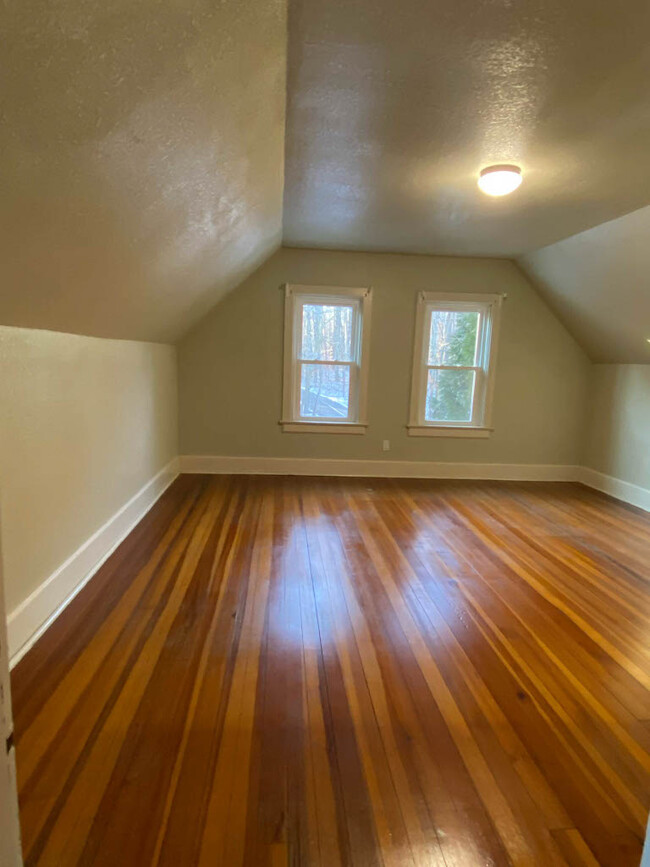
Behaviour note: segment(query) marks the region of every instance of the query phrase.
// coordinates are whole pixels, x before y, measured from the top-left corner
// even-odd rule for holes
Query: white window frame
[[[367,426],[367,407],[372,290],[368,287],[356,288],[286,284],[285,289],[283,405],[281,425],[284,432],[307,432],[365,434]],[[300,358],[302,331],[302,309],[304,304],[320,304],[354,306],[354,319],[352,357],[350,362],[327,362]],[[350,368],[350,389],[349,412],[347,419],[316,419],[300,417],[300,369],[303,363],[316,364],[347,364]]]
[[[488,438],[492,431],[492,413],[501,307],[503,295],[483,294],[419,292],[417,304],[409,422],[408,433],[412,436],[436,436]],[[475,367],[429,365],[428,356],[432,311],[476,312],[480,313],[477,358]],[[467,422],[430,422],[425,419],[427,376],[428,369],[474,370],[476,374],[471,420]]]

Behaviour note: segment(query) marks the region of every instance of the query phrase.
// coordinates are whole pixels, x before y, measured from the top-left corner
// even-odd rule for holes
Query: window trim
[[[408,432],[412,436],[489,438],[492,431],[492,415],[501,308],[504,295],[494,294],[443,293],[422,291],[417,294],[416,317]],[[426,422],[425,415],[427,370],[431,367],[438,368],[445,366],[428,364],[428,355],[431,314],[433,310],[463,310],[482,312],[478,365],[467,368],[452,366],[458,369],[471,369],[477,372],[471,421],[466,423],[460,422]]]
[[[330,433],[365,434],[367,426],[367,410],[372,290],[368,287],[355,288],[296,284],[285,284],[283,393],[281,426],[284,432],[295,433],[315,432]],[[347,419],[339,420],[331,418],[319,420],[300,418],[297,408],[297,384],[300,380],[299,369],[303,362],[298,359],[298,342],[301,336],[301,329],[298,325],[298,314],[305,303],[322,303],[348,305],[355,301],[360,324],[355,339],[356,360],[335,364],[350,364],[350,411]],[[315,361],[322,364],[331,363]]]

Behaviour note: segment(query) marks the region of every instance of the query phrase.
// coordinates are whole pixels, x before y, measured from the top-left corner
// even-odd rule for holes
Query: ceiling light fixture
[[[522,181],[521,169],[517,166],[513,165],[495,165],[483,169],[480,173],[478,181],[478,185],[481,190],[488,195],[493,196],[501,196],[509,194],[519,187]]]

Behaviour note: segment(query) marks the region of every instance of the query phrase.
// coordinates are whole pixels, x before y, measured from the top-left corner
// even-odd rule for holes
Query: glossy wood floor
[[[312,865],[476,867],[487,865],[638,865],[650,796],[650,517],[576,485],[181,476],[13,673],[20,797],[27,865],[224,865]]]

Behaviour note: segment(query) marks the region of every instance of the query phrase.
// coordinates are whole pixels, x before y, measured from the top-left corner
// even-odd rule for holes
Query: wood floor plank
[[[220,865],[250,867],[500,867],[532,865],[638,867],[650,794],[650,516],[576,484],[260,477],[181,476],[12,672],[23,841],[26,865],[162,865]]]

